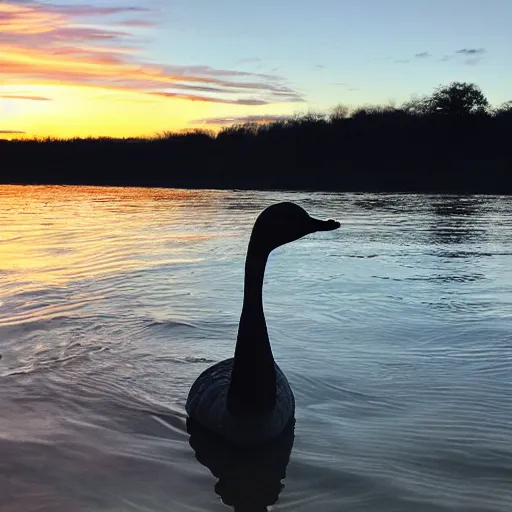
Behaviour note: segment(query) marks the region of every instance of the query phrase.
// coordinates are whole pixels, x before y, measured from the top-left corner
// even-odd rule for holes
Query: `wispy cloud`
[[[3,135],[21,134],[25,134],[27,132],[15,130],[0,130],[0,134]]]
[[[481,55],[487,52],[484,48],[464,48],[457,51],[456,54],[461,54],[467,56],[472,56]]]
[[[136,91],[143,93],[201,101],[245,105],[262,105],[273,103],[303,101],[302,97],[278,76],[237,70],[219,69],[206,66],[178,66],[149,63],[142,58],[143,40],[134,34],[131,29],[140,34],[153,25],[148,9],[127,6],[105,7],[53,4],[46,0],[36,1],[8,0],[0,4],[0,80],[7,85],[42,84],[79,85],[106,89]],[[196,91],[190,95],[179,93],[185,90]],[[203,91],[213,96],[202,96]]]
[[[454,53],[457,56],[462,56],[467,58],[463,61],[465,65],[473,66],[479,64],[483,59],[487,49],[481,48],[463,48]]]
[[[215,125],[226,125],[250,123],[263,124],[285,120],[289,116],[267,115],[251,115],[247,116],[218,117],[200,119],[191,121],[190,124]]]
[[[459,50],[455,52],[455,57],[461,56],[467,58],[463,61],[465,65],[473,66],[476,65],[482,61],[486,52],[486,48],[478,48],[464,48]]]
[[[128,20],[119,22],[118,24],[123,25],[129,27],[139,27],[144,28],[149,27],[153,27],[157,26],[157,23],[147,20],[139,20],[133,19],[135,20]]]
[[[446,54],[438,59],[441,61],[446,62],[456,60],[461,57],[470,57],[463,61],[466,65],[475,65],[481,60],[486,52],[485,48],[463,48],[451,54]],[[425,51],[414,54],[414,59],[419,60],[425,60],[434,57],[430,52]],[[397,59],[393,62],[400,64],[410,63],[412,59]]]
[[[398,64],[406,64],[411,63],[412,60],[424,60],[429,59],[433,56],[430,52],[426,51],[422,52],[419,52],[413,55],[412,57],[408,58],[394,59],[393,63]]]
[[[15,3],[27,5],[44,6],[45,10],[69,14],[77,16],[95,16],[110,15],[130,13],[146,13],[151,11],[147,8],[132,6],[125,6],[105,7],[91,6],[83,4],[81,5],[74,5],[70,4],[66,5],[57,5],[42,1],[32,0],[19,0]]]
[[[230,104],[244,105],[248,106],[261,105],[268,105],[270,102],[264,100],[247,98],[237,99],[230,99],[210,97],[195,95],[190,95],[177,93],[167,92],[153,92],[149,94],[157,96],[176,99],[182,99],[190,101],[199,101],[215,103]]]
[[[40,96],[22,95],[10,94],[3,94],[5,95],[0,95],[0,99],[19,100],[40,101],[51,101],[51,98],[44,97]]]

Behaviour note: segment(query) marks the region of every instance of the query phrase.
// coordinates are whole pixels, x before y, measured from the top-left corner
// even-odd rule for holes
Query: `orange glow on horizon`
[[[221,128],[221,124],[204,125],[192,121],[204,118],[223,118],[244,114],[244,107],[152,96],[133,91],[114,91],[92,87],[72,86],[26,86],[16,88],[21,97],[40,96],[49,99],[46,101],[3,98],[4,88],[0,86],[0,111],[2,119],[0,138],[17,139],[54,137],[65,138],[98,136],[119,137],[150,137],[166,131],[180,131],[196,128],[201,128],[216,131]],[[265,115],[271,110],[280,110],[277,104],[273,109],[253,107],[251,111]],[[4,128],[25,133],[1,133]]]
[[[144,54],[136,39],[127,30],[134,28],[147,31],[153,24],[144,20],[130,20],[118,31],[113,23],[104,26],[80,23],[80,17],[123,13],[123,8],[69,7],[43,4],[21,4],[11,0],[0,4],[0,33],[3,37],[0,42],[0,138],[113,136],[117,137],[150,136],[163,131],[175,131],[202,126],[196,120],[254,115],[291,114],[300,98],[290,88],[259,75],[238,73],[201,66],[191,69],[155,64],[141,60]]]

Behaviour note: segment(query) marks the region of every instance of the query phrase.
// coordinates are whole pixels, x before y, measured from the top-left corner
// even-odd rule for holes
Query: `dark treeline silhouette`
[[[194,131],[187,133],[168,133],[148,139],[115,139],[109,138],[0,141],[0,182],[26,184],[77,184],[201,188],[378,191],[398,191],[497,193],[512,193],[512,101],[492,109],[480,89],[474,84],[455,82],[445,87],[439,87],[431,96],[410,101],[399,106],[365,106],[352,110],[339,105],[328,114],[309,113],[266,124],[241,124],[224,128],[220,132]]]

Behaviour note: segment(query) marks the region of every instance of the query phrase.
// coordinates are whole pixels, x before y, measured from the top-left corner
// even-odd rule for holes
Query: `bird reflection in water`
[[[218,480],[214,488],[224,504],[233,507],[236,512],[263,512],[276,503],[284,486],[282,482],[286,476],[286,472],[294,442],[295,419],[292,418],[281,434],[272,441],[263,445],[237,446],[229,443],[220,437],[207,431],[196,422],[187,418],[187,430],[190,436],[189,443],[195,453],[196,459],[207,468]]]

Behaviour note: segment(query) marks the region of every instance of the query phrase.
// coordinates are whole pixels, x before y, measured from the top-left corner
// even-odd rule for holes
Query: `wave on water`
[[[485,196],[478,200],[455,196],[295,193],[92,188],[84,187],[0,187],[0,387],[0,512],[220,512],[238,506],[237,511],[254,512],[245,498],[284,510],[411,512],[509,512],[512,501],[512,431],[512,358],[511,271],[512,207],[510,198]],[[244,260],[252,222],[263,206],[282,200],[297,201],[319,217],[343,219],[342,229],[309,237],[273,254],[264,286],[265,313],[274,356],[295,390],[297,413],[293,436],[276,451],[240,455],[190,428],[184,408],[189,387],[206,367],[233,355],[243,295]]]

